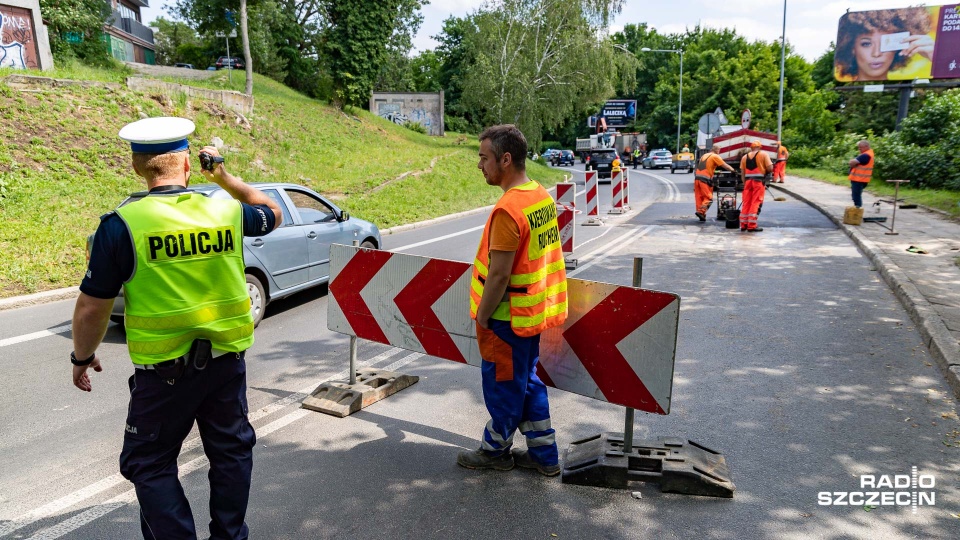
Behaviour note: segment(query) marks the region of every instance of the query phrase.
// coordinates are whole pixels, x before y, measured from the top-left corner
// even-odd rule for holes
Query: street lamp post
[[[781,45],[780,83],[779,94],[778,117],[778,144],[782,139],[783,98],[784,92],[785,58],[785,32],[786,18],[787,0],[784,0],[783,17],[783,23]]]
[[[682,105],[683,71],[683,56],[684,52],[683,49],[653,49],[646,47],[640,49],[645,52],[656,52],[675,53],[679,54],[680,60],[680,71],[679,92],[678,115],[677,140],[677,153],[680,152],[681,125]]]

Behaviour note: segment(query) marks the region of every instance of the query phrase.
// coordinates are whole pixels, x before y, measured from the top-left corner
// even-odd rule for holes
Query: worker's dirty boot
[[[706,221],[705,214],[704,214],[700,212],[696,212],[695,214],[699,221],[704,222]]]
[[[530,456],[528,451],[524,450],[514,450],[512,451],[514,463],[519,467],[531,469],[535,469],[542,475],[550,477],[560,474],[561,468],[559,464],[553,465],[543,465],[537,462]]]
[[[507,452],[499,456],[490,456],[483,449],[479,449],[472,451],[463,451],[458,454],[457,460],[457,464],[468,469],[491,469],[503,471],[508,471],[514,468],[514,460],[511,454]]]
[[[764,229],[762,227],[758,227],[754,229],[748,229],[747,232],[751,233],[762,232]]]

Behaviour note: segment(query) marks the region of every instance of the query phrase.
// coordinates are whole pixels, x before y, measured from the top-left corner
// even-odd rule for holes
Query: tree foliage
[[[614,60],[611,48],[596,37],[597,25],[591,18],[596,16],[594,2],[562,0],[503,0],[489,5],[487,10],[478,12],[470,18],[477,30],[470,33],[466,45],[470,62],[463,75],[462,106],[472,110],[477,120],[484,124],[512,123],[519,125],[533,148],[540,142],[542,131],[554,129],[570,119],[580,103],[596,101],[611,93],[610,74],[614,72]]]
[[[104,23],[111,14],[108,3],[101,0],[39,0],[44,22],[48,29],[52,53],[59,58],[75,56],[89,63],[100,65],[107,63],[110,57],[100,37],[103,32]],[[66,39],[69,34],[74,38],[70,43]],[[77,36],[83,39],[77,40]]]

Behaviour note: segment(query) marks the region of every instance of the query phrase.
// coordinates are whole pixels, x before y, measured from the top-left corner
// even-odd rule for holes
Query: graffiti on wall
[[[0,5],[0,68],[35,69],[39,68],[37,47],[31,11],[26,9],[4,5]]]
[[[379,95],[375,94],[371,100],[371,110],[381,117],[402,126],[408,122],[422,125],[430,135],[442,135],[443,129],[440,114],[442,103],[437,95],[431,95],[432,100],[423,98],[424,94],[401,95],[385,93]]]

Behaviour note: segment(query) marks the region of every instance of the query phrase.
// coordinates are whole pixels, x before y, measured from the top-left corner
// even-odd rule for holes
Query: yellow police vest
[[[126,329],[129,354],[135,364],[153,364],[178,357],[187,353],[194,339],[209,339],[214,349],[230,352],[241,352],[253,345],[253,323],[245,278],[242,245],[242,207],[236,200],[214,200],[197,193],[153,194],[119,208],[117,212],[126,224],[134,244],[136,261],[133,276],[124,284]]]

